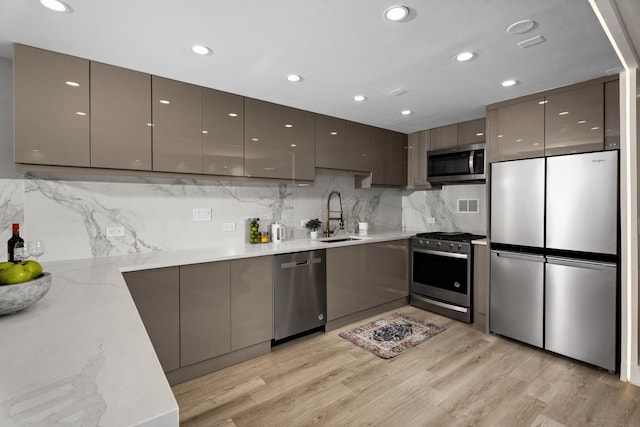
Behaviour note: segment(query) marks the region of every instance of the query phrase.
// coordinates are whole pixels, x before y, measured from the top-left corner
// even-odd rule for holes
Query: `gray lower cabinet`
[[[233,351],[273,339],[273,257],[269,256],[241,259],[230,261],[231,285],[231,350]]]
[[[358,255],[360,246],[348,246],[344,247],[326,249],[327,271],[327,320],[331,321],[358,311]]]
[[[327,316],[329,321],[409,296],[409,245],[407,239],[327,249]]]
[[[124,273],[123,275],[164,371],[168,372],[177,370],[252,346],[270,341],[273,336],[273,299],[272,256],[205,263]]]
[[[161,365],[165,373],[180,368],[180,280],[179,267],[164,268],[123,273],[124,278],[149,336]]]
[[[488,276],[489,253],[487,245],[473,245],[473,282],[474,324],[481,326],[482,328],[486,328],[487,324],[488,302],[489,293]]]
[[[358,259],[359,273],[358,309],[363,310],[369,308],[407,296],[409,292],[409,247],[407,239],[395,241],[372,243],[360,246]]]
[[[231,351],[231,303],[230,266],[228,262],[214,262],[209,263],[180,266],[180,347],[181,367],[186,366],[227,353]]]

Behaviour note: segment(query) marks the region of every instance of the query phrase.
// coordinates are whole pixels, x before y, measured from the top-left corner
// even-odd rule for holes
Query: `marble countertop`
[[[51,426],[83,425],[100,426],[178,426],[178,407],[122,276],[122,272],[285,253],[386,241],[414,236],[415,231],[398,231],[360,236],[361,240],[332,243],[304,239],[264,244],[215,247],[43,263],[44,270],[52,274],[52,284],[49,293],[33,306],[15,314],[0,317],[0,341],[4,344],[0,356],[0,426],[42,425]]]

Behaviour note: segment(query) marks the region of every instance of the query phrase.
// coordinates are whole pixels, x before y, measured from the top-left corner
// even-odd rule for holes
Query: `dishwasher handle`
[[[313,264],[318,264],[322,262],[322,258],[312,258],[300,261],[296,261],[281,263],[281,269],[287,269],[291,268],[302,267]]]

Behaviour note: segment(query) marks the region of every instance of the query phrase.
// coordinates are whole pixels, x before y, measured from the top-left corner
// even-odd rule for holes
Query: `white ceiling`
[[[382,11],[400,0],[238,0],[228,1],[204,0],[174,1],[162,0],[65,0],[75,11],[71,14],[57,14],[41,7],[38,0],[0,0],[0,55],[10,56],[13,41],[239,94],[408,133],[485,116],[486,104],[619,72],[620,64],[587,0],[407,0],[402,3],[412,9],[412,19],[401,24],[384,21]],[[507,32],[508,25],[524,19],[536,20],[538,28],[518,36]],[[190,45],[201,42],[213,49],[214,55],[202,57],[191,54]],[[522,50],[516,43],[541,34],[547,42]],[[454,55],[469,49],[479,56],[468,63],[455,63]],[[304,75],[304,81],[296,84],[286,82],[283,77],[290,72]],[[501,88],[498,83],[511,77],[521,83],[511,88]],[[351,100],[354,94],[364,94],[369,100],[360,104]],[[395,89],[407,90],[402,96],[389,95]],[[414,110],[412,116],[400,116],[402,109]],[[638,0],[622,1],[631,5]]]

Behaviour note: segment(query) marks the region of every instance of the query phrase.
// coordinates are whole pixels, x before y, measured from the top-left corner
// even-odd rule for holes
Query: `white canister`
[[[359,222],[358,225],[358,231],[360,235],[364,235],[368,234],[369,228],[369,223],[367,222]]]
[[[285,240],[285,227],[277,222],[275,222],[271,227],[271,241],[274,242],[279,242]]]

